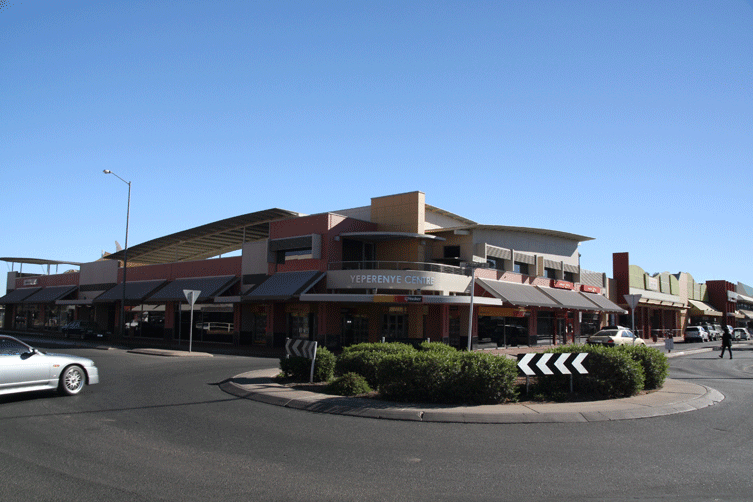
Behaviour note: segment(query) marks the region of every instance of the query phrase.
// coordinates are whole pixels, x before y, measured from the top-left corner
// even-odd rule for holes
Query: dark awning
[[[535,306],[540,307],[563,308],[561,305],[535,287],[529,285],[478,278],[478,283],[491,294],[507,303],[518,306]]]
[[[37,287],[33,288],[24,288],[16,289],[7,293],[7,294],[0,298],[0,304],[12,304],[19,303],[42,288]]]
[[[64,297],[67,296],[77,289],[78,286],[53,286],[51,287],[45,287],[23,300],[23,303],[51,303]]]
[[[284,272],[275,274],[271,276],[265,281],[244,296],[243,300],[257,301],[260,300],[287,300],[295,296],[303,294],[325,276],[325,273],[320,271],[298,271],[296,272]]]
[[[141,302],[166,282],[165,280],[149,280],[147,281],[131,281],[127,282],[125,290],[125,297],[126,302]],[[123,297],[123,287],[121,283],[108,290],[94,299],[94,303],[101,302],[112,302],[121,301]]]
[[[234,276],[214,276],[210,277],[186,278],[176,279],[167,285],[148,298],[147,301],[153,302],[187,301],[183,290],[192,290],[201,292],[196,301],[202,302],[222,294],[241,279]]]
[[[552,298],[564,308],[575,310],[579,310],[596,311],[600,309],[595,303],[591,302],[586,298],[574,291],[565,289],[538,287],[536,288]]]
[[[586,293],[579,293],[583,296],[598,306],[600,311],[607,312],[613,312],[617,313],[626,314],[627,311],[611,301],[604,296],[600,294]]]
[[[695,313],[700,312],[702,315],[719,317],[724,316],[722,312],[718,311],[712,306],[701,301],[693,300],[689,299],[688,301],[691,307],[691,311]]]

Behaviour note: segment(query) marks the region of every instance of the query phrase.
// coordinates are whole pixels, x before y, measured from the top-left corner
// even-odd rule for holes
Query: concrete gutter
[[[213,357],[213,355],[205,352],[193,352],[163,349],[153,348],[137,348],[126,351],[130,353],[168,357]]]

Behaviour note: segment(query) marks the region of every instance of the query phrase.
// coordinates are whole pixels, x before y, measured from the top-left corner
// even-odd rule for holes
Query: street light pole
[[[471,267],[472,272],[471,276],[470,291],[469,314],[468,332],[467,341],[467,350],[470,352],[472,349],[472,339],[474,310],[474,299],[475,279],[475,275],[476,267],[472,266]]]
[[[126,292],[127,270],[128,235],[129,231],[130,204],[131,192],[131,182],[125,180],[110,170],[104,169],[103,173],[113,175],[128,185],[128,197],[127,210],[126,227],[123,266],[123,285],[121,302],[121,306],[119,334],[121,339],[125,336],[125,306]]]
[[[472,334],[473,330],[474,306],[475,273],[477,268],[485,268],[489,265],[485,263],[473,263],[473,262],[466,265],[471,268],[470,298],[469,307],[469,315],[467,349],[470,353],[472,349]]]

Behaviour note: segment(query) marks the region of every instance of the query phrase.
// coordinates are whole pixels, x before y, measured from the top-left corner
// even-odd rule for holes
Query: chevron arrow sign
[[[288,338],[286,341],[286,355],[291,356],[304,357],[310,359],[315,359],[317,344],[318,342],[299,339],[292,339]]]
[[[518,367],[522,373],[528,376],[566,375],[579,374],[588,374],[587,369],[583,366],[583,362],[589,353],[563,353],[559,354],[549,353],[528,353],[526,354],[518,354]]]
[[[317,347],[317,342],[299,339],[294,339],[286,338],[286,357],[295,356],[307,358],[311,360],[310,378],[310,382],[313,382]]]

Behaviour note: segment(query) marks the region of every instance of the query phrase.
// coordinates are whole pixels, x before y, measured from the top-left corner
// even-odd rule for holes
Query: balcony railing
[[[344,262],[331,262],[328,266],[328,270],[388,270],[419,271],[433,272],[471,276],[471,268],[433,263],[400,261],[348,261]]]

